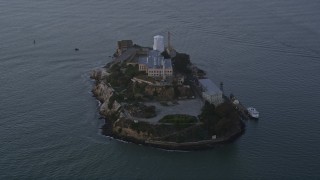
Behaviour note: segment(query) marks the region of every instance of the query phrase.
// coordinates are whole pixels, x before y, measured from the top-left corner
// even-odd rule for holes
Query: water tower
[[[153,50],[156,50],[162,52],[164,51],[164,37],[160,35],[156,35],[155,37],[154,35],[154,41]]]

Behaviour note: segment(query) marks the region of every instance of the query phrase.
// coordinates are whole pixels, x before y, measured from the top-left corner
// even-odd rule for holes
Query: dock
[[[251,118],[249,117],[247,109],[239,100],[238,101],[232,93],[230,96],[230,100],[234,107],[238,112],[239,114],[242,118],[247,120]]]

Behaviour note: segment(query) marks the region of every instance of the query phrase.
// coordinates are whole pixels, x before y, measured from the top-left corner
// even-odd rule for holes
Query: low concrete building
[[[133,46],[133,41],[131,40],[120,40],[122,41],[118,41],[117,46],[117,51],[118,55],[120,55],[125,51]]]
[[[209,79],[199,79],[199,84],[201,88],[202,92],[202,95],[203,99],[204,99],[210,103],[215,105],[216,106],[224,102],[223,98],[222,94],[223,95],[222,91]]]

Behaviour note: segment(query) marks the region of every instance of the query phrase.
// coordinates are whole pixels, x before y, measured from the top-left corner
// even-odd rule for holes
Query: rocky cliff
[[[105,68],[98,68],[93,70],[92,69],[90,76],[90,78],[97,80],[101,80],[106,78],[109,74]]]
[[[116,113],[120,110],[121,106],[121,104],[111,98],[112,97],[114,93],[114,89],[109,85],[106,84],[103,80],[103,79],[107,77],[108,74],[104,68],[100,68],[102,69],[97,69],[92,72],[90,77],[96,80],[97,80],[95,85],[92,90],[93,93],[96,98],[102,103],[100,107],[100,114],[104,115],[105,116],[109,116],[114,113]]]

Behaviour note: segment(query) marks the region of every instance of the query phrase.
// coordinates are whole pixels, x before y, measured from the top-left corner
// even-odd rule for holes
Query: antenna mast
[[[171,36],[170,38],[171,35],[169,31],[168,32],[168,49],[171,50],[171,41],[170,43],[171,40]]]

